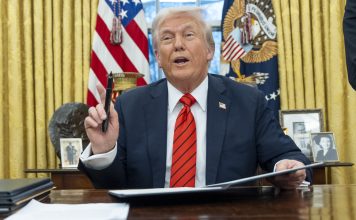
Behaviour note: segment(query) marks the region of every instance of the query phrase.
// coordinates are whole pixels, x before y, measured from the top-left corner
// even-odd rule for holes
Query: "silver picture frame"
[[[316,133],[311,133],[311,143],[314,161],[317,162],[332,162],[339,161],[339,159],[336,142],[335,140],[334,133],[330,132],[314,132]]]
[[[82,145],[82,139],[80,138],[60,138],[61,161],[61,168],[77,168],[79,162],[79,158],[82,151],[83,150]]]
[[[296,144],[305,155],[312,161],[314,161],[311,143],[311,138],[310,134],[313,132],[320,132],[324,131],[323,115],[321,109],[304,109],[302,110],[280,110],[279,113],[281,127],[285,130],[286,134],[291,137]]]

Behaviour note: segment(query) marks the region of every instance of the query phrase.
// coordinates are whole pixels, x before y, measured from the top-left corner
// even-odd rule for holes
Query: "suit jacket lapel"
[[[216,180],[222,147],[223,142],[225,134],[226,124],[230,106],[230,99],[223,95],[225,90],[225,86],[219,78],[209,76],[208,98],[207,109],[207,135],[206,164],[206,184],[212,184],[216,182]]]
[[[167,84],[165,80],[155,86],[151,87],[150,90],[151,99],[145,107],[144,106],[145,117],[147,128],[146,127],[148,142],[148,150],[149,156],[151,163],[152,174],[153,180],[153,187],[164,187],[165,179],[167,146],[167,113],[168,99]]]

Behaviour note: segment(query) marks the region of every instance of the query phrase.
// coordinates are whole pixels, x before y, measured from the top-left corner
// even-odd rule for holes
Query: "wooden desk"
[[[189,197],[176,202],[172,200],[168,197],[157,204],[151,200],[144,204],[130,204],[130,209],[128,219],[237,219],[331,219],[340,219],[345,220],[352,219],[356,219],[356,185],[314,185],[309,189],[286,191],[282,191],[277,194],[272,193],[243,195],[231,197],[216,197],[203,200],[197,200]],[[106,190],[52,190],[49,196],[42,201],[46,203],[78,204],[83,203],[104,203],[123,202],[118,199],[109,195]],[[243,190],[252,191],[250,190],[260,191],[262,187],[248,187]],[[0,214],[0,219],[7,216]],[[185,205],[182,201],[186,201]],[[240,192],[243,189],[239,188]],[[61,213],[58,213],[59,217]]]
[[[80,171],[76,169],[27,169],[23,172],[28,173],[49,173],[52,180],[57,189],[92,189],[94,188],[91,182],[85,174]]]
[[[276,195],[270,193],[258,195],[243,195],[232,198],[220,199],[216,197],[209,200],[204,200],[197,202],[189,202],[189,204],[177,203],[172,203],[169,198],[159,204],[155,204],[151,202],[141,205],[130,204],[129,219],[229,219],[238,218],[261,219],[352,219],[356,219],[356,185],[315,185],[308,190],[302,190],[282,191]],[[53,190],[45,202],[50,203],[78,203],[99,202],[103,203],[120,202],[117,198],[108,195],[106,190]],[[187,197],[184,201],[190,201]],[[253,187],[257,189],[260,187]]]

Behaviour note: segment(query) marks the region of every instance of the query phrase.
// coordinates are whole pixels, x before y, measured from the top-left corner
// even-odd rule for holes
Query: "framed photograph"
[[[332,132],[318,132],[316,133],[311,133],[312,147],[312,149],[314,161],[318,162],[329,161],[339,161],[339,159],[337,151],[336,146],[334,135]]]
[[[77,166],[79,162],[79,158],[82,151],[82,139],[80,138],[60,138],[61,161],[61,163],[62,168],[77,168]]]
[[[303,110],[280,110],[280,121],[281,125],[285,130],[286,134],[290,136],[305,155],[312,161],[314,161],[311,146],[311,140],[310,133],[315,132],[323,132],[323,120],[322,113],[321,109],[307,109]]]

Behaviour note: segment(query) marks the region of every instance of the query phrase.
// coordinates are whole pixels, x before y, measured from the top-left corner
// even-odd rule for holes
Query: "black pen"
[[[106,132],[108,128],[110,113],[110,107],[112,92],[113,80],[113,76],[111,71],[110,74],[108,76],[107,86],[106,90],[105,103],[104,109],[106,113],[107,117],[103,122],[102,125],[102,132]]]

